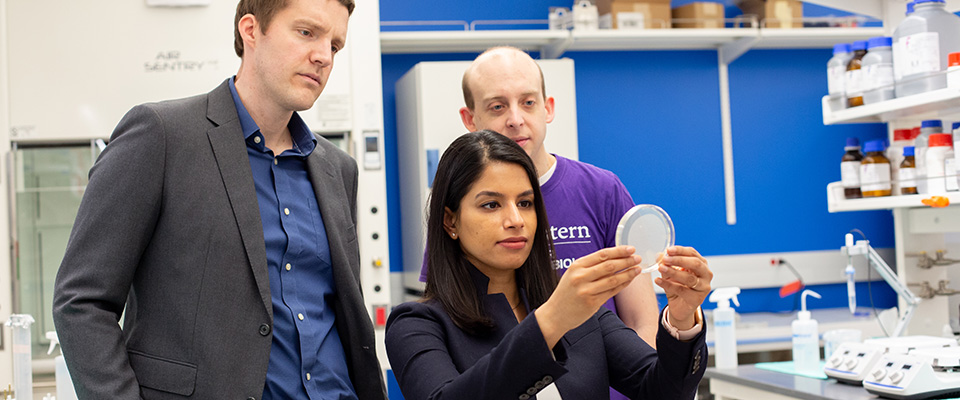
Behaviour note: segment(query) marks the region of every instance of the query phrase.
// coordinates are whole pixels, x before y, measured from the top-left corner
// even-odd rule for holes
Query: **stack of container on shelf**
[[[952,130],[945,130],[940,120],[924,120],[919,129],[895,129],[893,143],[887,148],[885,140],[874,140],[866,142],[861,153],[859,138],[847,138],[841,163],[841,179],[845,199],[917,194],[926,195],[934,195],[960,191],[960,178],[957,174],[956,167],[960,162],[958,155],[954,150],[954,138],[960,136],[960,122],[953,123]]]
[[[892,37],[876,37],[864,42],[855,42],[851,45],[839,44],[834,47],[834,55],[828,62],[828,88],[830,96],[830,105],[833,110],[879,103],[895,98],[919,94],[948,87],[947,72],[952,59],[956,76],[953,80],[960,85],[960,17],[945,10],[945,0],[915,0],[907,4],[907,15],[897,27]],[[845,72],[841,78],[840,71]]]

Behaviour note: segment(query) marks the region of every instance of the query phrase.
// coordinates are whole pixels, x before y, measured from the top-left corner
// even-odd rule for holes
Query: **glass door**
[[[31,328],[34,360],[54,357],[45,355],[50,342],[44,337],[46,331],[55,331],[52,316],[52,303],[54,283],[81,200],[88,181],[88,173],[104,145],[103,141],[97,140],[84,143],[48,145],[14,145],[12,152],[13,163],[11,184],[13,189],[11,224],[11,238],[13,242],[14,312],[32,315],[36,322]]]

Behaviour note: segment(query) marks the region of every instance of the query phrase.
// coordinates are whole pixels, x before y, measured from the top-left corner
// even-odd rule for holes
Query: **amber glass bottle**
[[[860,175],[861,183],[861,192],[863,197],[878,197],[891,195],[891,185],[890,178],[891,174],[889,161],[884,154],[885,146],[883,139],[866,142],[864,149],[866,154],[861,163]]]
[[[846,138],[846,145],[844,148],[845,152],[841,161],[841,179],[844,190],[844,197],[847,199],[861,198],[860,179],[860,167],[863,156],[860,150],[859,138]]]
[[[914,146],[906,146],[903,150],[904,159],[899,166],[899,177],[901,190],[901,194],[918,194],[916,175],[916,170],[914,152]]]
[[[866,47],[867,41],[855,41],[852,46],[853,52],[853,56],[848,63],[845,78],[845,90],[849,107],[863,106],[863,94],[865,82],[864,71],[861,70],[862,60],[867,53]]]

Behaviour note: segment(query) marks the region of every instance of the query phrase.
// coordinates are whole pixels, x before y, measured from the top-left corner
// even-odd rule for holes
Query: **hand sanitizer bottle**
[[[740,292],[740,288],[736,287],[726,287],[722,288],[718,288],[709,296],[709,301],[717,303],[717,307],[713,313],[714,336],[715,340],[714,348],[716,364],[716,368],[735,368],[738,364],[738,356],[735,332],[735,311],[731,308],[730,303],[731,298],[736,306],[740,306],[737,296]]]
[[[817,321],[811,318],[811,314],[806,307],[806,299],[808,295],[821,298],[819,294],[811,290],[804,290],[801,296],[801,310],[798,314],[798,318],[792,322],[792,352],[794,367],[795,371],[806,374],[816,374],[820,373],[820,355],[818,325]]]

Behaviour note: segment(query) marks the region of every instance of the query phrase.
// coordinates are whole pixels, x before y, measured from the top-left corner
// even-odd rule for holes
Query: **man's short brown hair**
[[[244,51],[242,38],[240,34],[238,25],[241,18],[247,14],[251,14],[255,16],[260,24],[261,33],[265,33],[274,16],[281,10],[288,5],[288,0],[240,0],[238,4],[234,22],[235,34],[235,41],[234,45],[236,54],[241,58]],[[338,0],[340,4],[346,7],[348,11],[348,15],[352,15],[355,5],[354,0]]]

